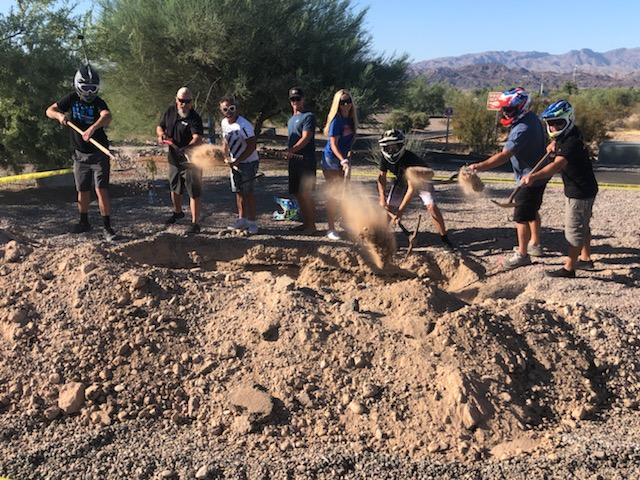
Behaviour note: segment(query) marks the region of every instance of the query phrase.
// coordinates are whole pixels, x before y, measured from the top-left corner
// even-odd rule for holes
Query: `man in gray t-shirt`
[[[512,165],[517,183],[532,170],[536,163],[544,156],[546,140],[542,124],[536,115],[528,109],[530,101],[529,93],[519,87],[502,93],[498,101],[502,117],[500,121],[502,125],[510,127],[508,138],[502,151],[481,162],[470,165],[469,168],[474,171],[482,171],[491,169],[510,161]],[[514,219],[516,226],[518,245],[512,256],[507,259],[504,265],[507,270],[531,263],[529,255],[538,256],[542,255],[542,248],[540,242],[541,221],[539,211],[548,179],[535,182],[530,188],[521,188],[515,197]]]

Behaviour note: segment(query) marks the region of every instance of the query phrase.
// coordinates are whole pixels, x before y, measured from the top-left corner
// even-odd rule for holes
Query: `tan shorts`
[[[570,245],[577,248],[581,248],[584,244],[585,240],[590,234],[590,221],[592,214],[592,210],[595,198],[596,197],[585,199],[565,198],[565,238]]]

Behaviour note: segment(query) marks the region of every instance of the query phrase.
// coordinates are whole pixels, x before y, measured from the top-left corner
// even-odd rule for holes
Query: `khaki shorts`
[[[585,199],[565,198],[565,238],[570,245],[577,248],[581,248],[584,244],[585,240],[590,234],[590,221],[592,214],[592,210],[595,198],[596,197]]]

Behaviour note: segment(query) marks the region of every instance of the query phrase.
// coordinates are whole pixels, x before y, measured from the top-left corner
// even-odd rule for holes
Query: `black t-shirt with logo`
[[[402,156],[396,163],[392,164],[382,155],[379,165],[379,169],[384,172],[391,171],[396,177],[396,182],[401,183],[405,182],[404,178],[406,169],[409,167],[417,166],[424,167],[429,167],[429,164],[425,160],[409,150],[405,150]]]
[[[555,154],[563,157],[567,159],[567,164],[561,173],[564,185],[564,193],[568,198],[585,199],[595,197],[598,191],[598,185],[594,173],[588,150],[582,138],[581,133],[578,128],[574,126],[569,132],[556,140],[556,147]]]
[[[56,103],[57,107],[61,112],[70,113],[70,120],[81,129],[85,130],[98,120],[101,111],[105,110],[109,110],[107,104],[102,98],[98,96],[90,103],[82,100],[75,91],[65,96]],[[92,144],[83,140],[81,135],[72,129],[69,129],[70,133],[71,144],[74,149],[80,152],[87,153],[94,153],[101,151]],[[98,128],[91,137],[105,147],[109,147],[108,139],[103,128]]]
[[[171,105],[165,112],[160,121],[159,125],[165,132],[165,136],[171,139],[176,147],[181,148],[185,147],[191,142],[193,135],[203,135],[203,124],[200,115],[191,109],[185,118],[180,118],[177,109],[175,105]],[[177,153],[171,148],[169,148],[169,163],[178,164],[182,161]]]

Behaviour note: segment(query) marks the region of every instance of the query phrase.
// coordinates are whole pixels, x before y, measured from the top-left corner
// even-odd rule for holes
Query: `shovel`
[[[508,198],[506,202],[499,202],[495,200],[491,199],[491,202],[503,208],[512,208],[518,205],[514,201],[515,197],[520,190],[524,186],[520,183],[513,191]],[[536,164],[530,172],[533,173],[540,169],[547,159],[550,156],[551,152],[547,152]]]
[[[403,233],[407,238],[409,243],[407,252],[405,260],[411,252],[413,248],[415,240],[419,231],[421,220],[421,213],[419,216],[414,231],[412,232],[400,221],[397,218],[393,213],[387,211],[387,213],[392,220],[398,225]]]

